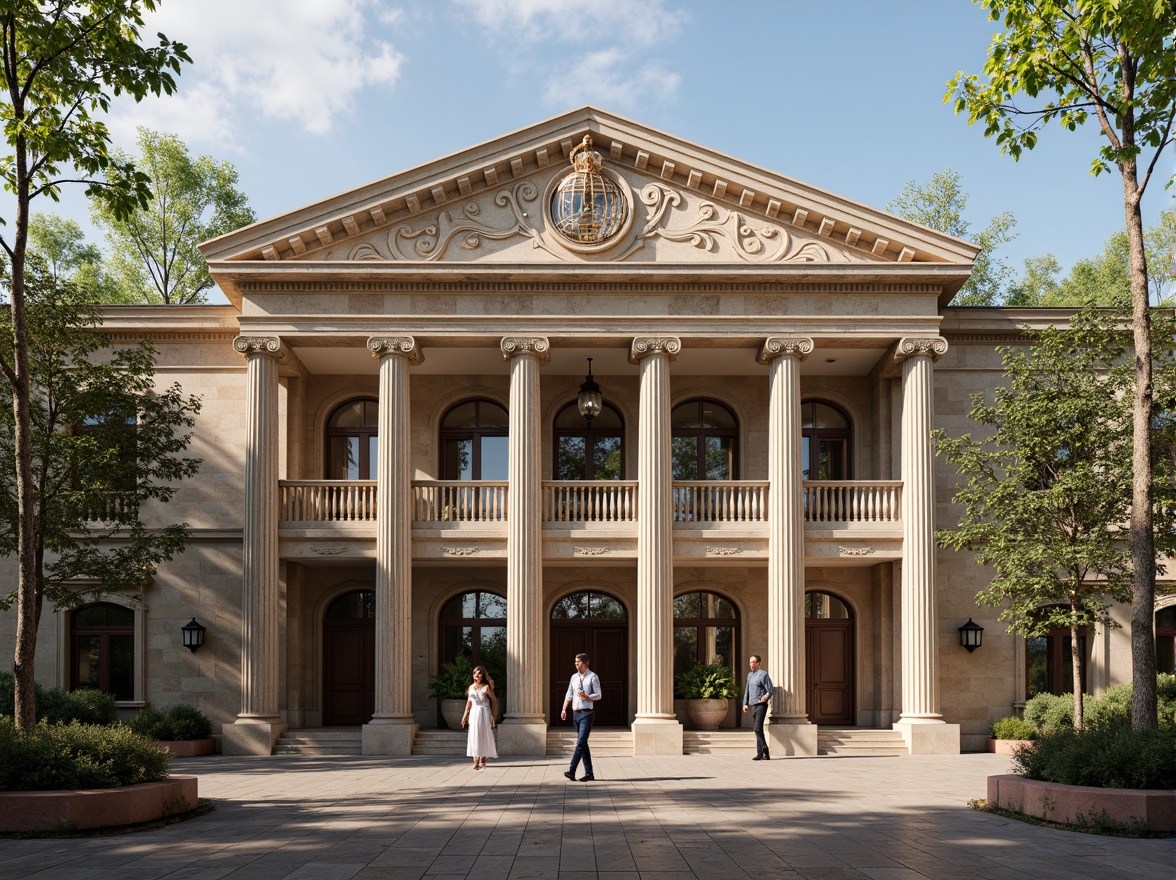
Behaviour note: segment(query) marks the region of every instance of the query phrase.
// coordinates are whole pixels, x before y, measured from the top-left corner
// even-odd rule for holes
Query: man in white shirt
[[[585,782],[594,780],[593,767],[588,741],[592,726],[594,703],[602,697],[599,677],[589,669],[587,654],[581,653],[576,656],[575,664],[577,671],[571,678],[561,713],[561,719],[566,720],[568,705],[572,704],[573,722],[577,730],[577,744],[571,760],[570,769],[563,774],[570,780],[575,780],[577,768],[582,757],[586,774],[578,781]]]

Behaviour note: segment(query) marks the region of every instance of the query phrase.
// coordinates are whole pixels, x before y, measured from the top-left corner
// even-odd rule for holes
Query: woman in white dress
[[[468,725],[467,756],[472,757],[474,771],[484,768],[489,757],[498,758],[492,730],[498,710],[497,701],[494,691],[494,683],[483,666],[477,666],[473,671],[473,682],[467,690],[467,702],[462,721],[463,727]]]

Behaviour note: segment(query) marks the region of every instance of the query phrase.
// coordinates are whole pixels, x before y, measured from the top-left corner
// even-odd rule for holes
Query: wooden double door
[[[806,649],[806,702],[809,720],[815,724],[852,726],[855,722],[854,701],[854,619],[808,619],[805,626]]]
[[[588,654],[590,668],[600,679],[602,697],[594,706],[594,726],[628,726],[627,662],[627,620],[551,620],[551,643],[548,723],[551,728],[561,724],[560,715],[571,677],[576,671],[575,658],[578,653]]]
[[[367,724],[374,714],[375,680],[375,640],[374,593],[370,591],[357,591],[345,595],[332,604],[323,623],[323,726],[349,726]]]

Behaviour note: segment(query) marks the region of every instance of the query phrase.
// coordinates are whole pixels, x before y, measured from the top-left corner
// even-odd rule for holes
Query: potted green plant
[[[450,729],[458,730],[461,726],[461,719],[467,699],[467,691],[472,681],[473,666],[470,658],[464,655],[460,655],[442,667],[439,673],[428,678],[428,685],[431,690],[431,695],[439,701],[442,716]]]
[[[679,691],[686,700],[687,714],[696,730],[716,730],[728,713],[730,700],[738,695],[732,671],[727,665],[717,664],[697,664],[679,675],[677,681]]]

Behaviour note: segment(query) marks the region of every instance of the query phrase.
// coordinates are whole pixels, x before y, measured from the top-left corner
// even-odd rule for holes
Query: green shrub
[[[1024,711],[1024,720],[1033,725],[1039,732],[1043,732],[1073,726],[1073,698],[1071,694],[1059,696],[1041,692],[1027,701]]]
[[[124,725],[49,724],[43,721],[30,731],[19,731],[10,718],[0,716],[0,791],[27,791],[110,788],[158,780],[167,776],[170,758],[168,754],[152,746],[151,742]]]
[[[469,687],[472,683],[473,664],[468,656],[460,655],[452,661],[444,665],[438,675],[430,676],[427,682],[433,696],[440,700],[447,699],[465,699]]]
[[[212,723],[196,706],[180,703],[165,710],[145,709],[127,724],[131,729],[151,740],[170,741],[183,741],[205,739],[212,735]]]
[[[1031,740],[1037,738],[1037,729],[1030,723],[1014,716],[998,719],[991,727],[991,734],[993,738],[1000,740]]]
[[[1135,731],[1123,721],[1091,725],[1080,732],[1063,725],[1040,735],[1033,749],[1023,749],[1013,757],[1014,771],[1031,779],[1070,785],[1125,789],[1165,789],[1176,787],[1176,731],[1166,730]]]
[[[111,725],[117,721],[115,697],[93,689],[82,689],[67,691],[34,683],[35,714],[38,720],[44,720],[51,724],[66,724],[75,721],[85,724]],[[14,716],[14,676],[10,673],[0,673],[0,715]]]
[[[736,697],[738,693],[731,669],[727,666],[720,664],[696,664],[679,675],[677,680],[678,690],[685,699],[728,699]]]

